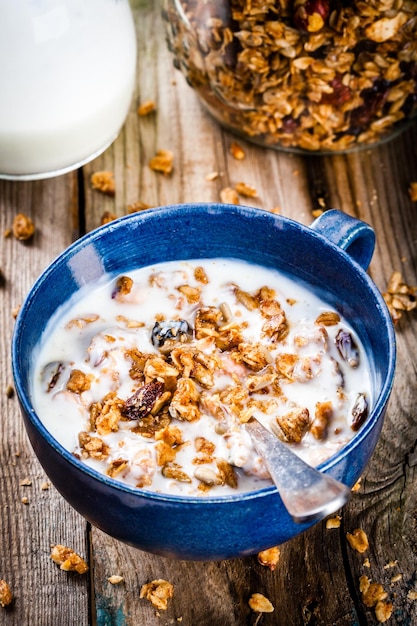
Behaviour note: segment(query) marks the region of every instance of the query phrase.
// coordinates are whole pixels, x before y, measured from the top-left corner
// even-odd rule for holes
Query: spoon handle
[[[279,492],[284,505],[294,521],[299,523],[317,521],[336,511],[348,501],[351,491],[347,486],[328,475],[321,472],[306,463],[291,450],[286,444],[281,441],[258,421],[253,418],[245,426],[251,437],[256,450],[263,460]]]

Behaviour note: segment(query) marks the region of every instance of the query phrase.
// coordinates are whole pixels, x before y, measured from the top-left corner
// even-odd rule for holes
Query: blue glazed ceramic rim
[[[320,471],[327,472],[337,463],[343,460],[354,448],[358,447],[375,425],[377,421],[383,417],[393,385],[396,361],[396,343],[394,330],[389,312],[380,292],[372,280],[360,265],[346,252],[323,235],[289,218],[271,213],[252,207],[206,203],[190,203],[157,207],[144,212],[124,216],[91,231],[67,247],[41,274],[32,286],[21,307],[17,317],[12,340],[12,368],[17,396],[28,418],[49,446],[77,469],[111,488],[136,496],[155,501],[204,505],[248,501],[279,493],[274,485],[253,491],[221,496],[209,496],[199,497],[180,495],[161,494],[127,485],[103,474],[85,465],[58,442],[45,427],[27,397],[17,366],[19,359],[19,338],[25,322],[25,312],[50,275],[61,265],[67,263],[69,258],[96,240],[119,229],[125,223],[140,223],[160,213],[200,208],[216,213],[223,210],[246,215],[261,214],[274,221],[286,223],[292,228],[321,241],[328,247],[354,265],[367,289],[369,289],[378,305],[379,311],[385,322],[390,350],[388,357],[388,372],[368,419],[359,432],[339,451],[317,466]]]

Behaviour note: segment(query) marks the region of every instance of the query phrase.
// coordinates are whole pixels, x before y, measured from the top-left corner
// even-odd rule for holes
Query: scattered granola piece
[[[44,491],[49,490],[50,486],[50,483],[47,481],[43,481],[40,486],[42,491]]]
[[[156,154],[149,162],[149,167],[154,171],[159,172],[165,175],[170,174],[173,170],[173,162],[174,156],[172,152],[168,150],[158,150]]]
[[[99,171],[91,174],[91,182],[92,188],[110,196],[115,196],[115,183],[114,179],[113,172],[109,171]]]
[[[401,573],[399,573],[395,575],[391,578],[391,584],[393,584],[402,580],[403,576],[403,574]]]
[[[340,317],[338,313],[330,311],[325,311],[320,314],[315,321],[315,323],[319,325],[330,326],[339,324],[340,320]]]
[[[393,603],[389,602],[378,601],[375,607],[375,615],[379,623],[385,623],[391,617],[393,610]]]
[[[118,217],[113,213],[109,211],[105,211],[102,215],[100,221],[100,225],[104,225],[113,221]]]
[[[155,608],[159,610],[167,610],[168,600],[173,597],[174,589],[173,585],[169,582],[163,579],[156,579],[142,586],[140,592],[140,598],[145,598],[152,603]]]
[[[243,160],[246,156],[245,152],[241,146],[237,143],[236,142],[232,142],[230,146],[230,152],[233,157],[237,160]]]
[[[115,585],[119,584],[123,582],[124,582],[124,578],[122,576],[118,575],[113,575],[107,578],[107,579],[110,584]]]
[[[274,607],[270,601],[261,593],[255,593],[250,596],[248,603],[250,607],[254,612],[265,613],[270,613],[274,611]]]
[[[15,216],[13,223],[12,230],[14,237],[18,240],[22,241],[26,241],[30,239],[34,235],[35,229],[34,223],[30,218],[25,215],[20,213]]]
[[[127,210],[129,214],[145,210],[152,208],[151,205],[149,205],[143,202],[139,201],[137,201],[132,204],[128,205]]]
[[[336,517],[330,518],[326,520],[326,529],[336,529],[340,527],[341,523],[341,516],[337,515]]]
[[[211,182],[215,180],[220,176],[219,172],[215,171],[206,175],[205,179],[207,180],[205,181]]]
[[[16,319],[20,309],[21,304],[17,306],[12,309],[12,316]]]
[[[346,537],[351,547],[360,553],[364,553],[368,549],[369,545],[368,539],[366,533],[362,529],[358,528],[351,533],[346,533]]]
[[[12,385],[8,385],[6,389],[6,397],[9,399],[13,398],[14,396],[15,391],[13,386]]]
[[[60,569],[64,571],[75,571],[80,574],[83,574],[87,572],[89,568],[85,560],[74,551],[69,548],[59,544],[58,544],[53,547],[50,557],[53,561],[60,566]]]
[[[411,601],[416,601],[417,599],[417,590],[410,590],[407,595],[407,598]]]
[[[23,496],[21,500],[22,504],[27,505],[29,504],[29,498],[27,496]]]
[[[30,486],[32,485],[32,481],[28,478],[30,477],[25,477],[24,479],[20,481],[20,486]]]
[[[324,210],[322,209],[314,209],[311,211],[312,217],[316,218],[323,214],[324,212]]]
[[[370,608],[375,607],[377,603],[386,599],[388,595],[384,590],[382,585],[380,583],[372,582],[370,580],[366,575],[362,575],[359,580],[359,589],[362,595],[362,600],[367,607]]]
[[[417,288],[409,286],[403,282],[403,278],[401,273],[397,271],[394,271],[389,280],[386,291],[382,294],[395,325],[398,322],[404,311],[408,312],[416,308],[417,304],[416,296]]]
[[[370,568],[371,565],[370,562],[369,558],[366,558],[363,563],[363,567]]]
[[[6,238],[10,238],[12,234],[12,229],[10,228],[8,228],[3,231],[3,237]]]
[[[152,100],[147,100],[140,104],[137,110],[138,115],[142,117],[148,115],[156,110],[156,105],[154,101]]]
[[[230,187],[225,187],[227,188],[223,188],[220,192],[220,201],[226,204],[232,204],[239,205],[240,203],[239,199],[238,194],[235,189],[234,189]]]
[[[415,182],[411,182],[408,190],[410,198],[412,202],[417,202],[417,181]]]
[[[238,182],[235,186],[235,189],[238,194],[245,197],[251,197],[256,198],[257,196],[257,192],[255,187],[246,183],[242,182]]]
[[[352,486],[351,491],[355,493],[359,491],[361,487],[361,484],[362,478],[359,478],[356,483]]]
[[[0,606],[3,607],[10,605],[13,599],[13,596],[10,587],[6,581],[2,579],[0,581]]]
[[[258,561],[261,565],[266,566],[272,571],[274,571],[278,562],[279,562],[281,552],[279,547],[276,546],[271,548],[264,550],[258,553],[257,557]]]

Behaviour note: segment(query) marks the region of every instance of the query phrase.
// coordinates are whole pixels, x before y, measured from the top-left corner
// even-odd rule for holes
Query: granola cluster
[[[168,45],[174,54],[176,66],[180,68],[214,117],[227,127],[261,144],[291,150],[321,152],[344,151],[360,145],[367,146],[387,137],[400,125],[417,114],[417,3],[413,0],[350,0],[342,3],[330,0],[218,0],[209,3],[196,0],[165,0]]]
[[[77,358],[68,352],[68,360],[53,361],[42,367],[44,401],[51,406],[51,424],[62,429],[73,420],[71,435],[78,443],[72,450],[79,458],[110,476],[142,488],[171,491],[173,482],[188,493],[204,494],[217,487],[226,492],[269,479],[269,474],[253,447],[244,425],[253,417],[261,419],[283,442],[305,448],[313,464],[337,450],[365,421],[369,412],[369,391],[364,381],[365,363],[353,334],[338,314],[319,301],[314,306],[290,279],[282,295],[268,284],[247,290],[231,279],[243,267],[228,260],[222,267],[208,271],[196,262],[170,266],[174,269],[145,268],[146,273],[120,276],[107,286],[102,303],[92,291],[88,307],[93,303],[101,315],[80,308],[80,314],[62,321],[64,345],[72,346],[76,341],[82,346]],[[260,268],[254,270],[253,285],[259,285],[257,274]],[[52,345],[59,345],[60,341],[51,334]],[[146,304],[151,302],[155,308],[146,312]],[[318,307],[311,318],[310,306]],[[292,298],[283,296],[290,288]],[[229,274],[221,277],[226,267]]]

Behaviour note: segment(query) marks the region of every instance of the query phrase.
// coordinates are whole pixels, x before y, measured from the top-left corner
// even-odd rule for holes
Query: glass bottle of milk
[[[127,116],[134,88],[136,61],[136,37],[132,13],[128,0],[0,0],[0,177],[25,180],[45,178],[70,171],[91,160],[106,149],[116,138]]]

